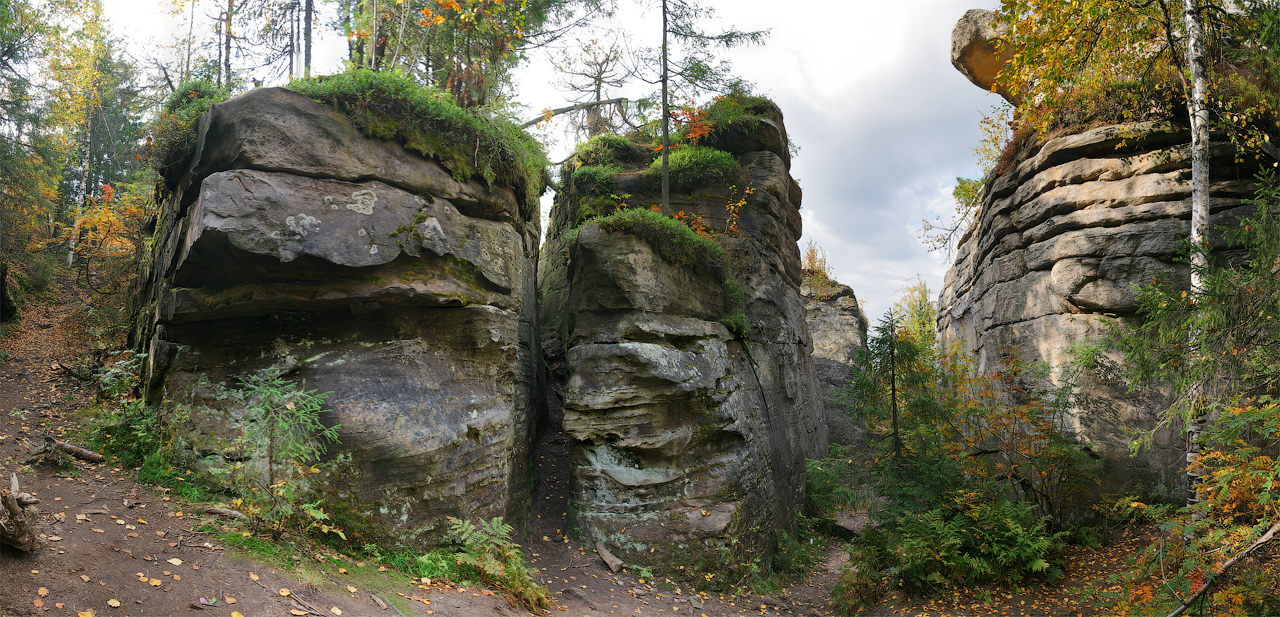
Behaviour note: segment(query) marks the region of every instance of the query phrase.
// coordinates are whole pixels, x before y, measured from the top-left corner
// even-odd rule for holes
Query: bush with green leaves
[[[448,92],[420,85],[396,71],[375,72],[360,67],[342,73],[322,77],[295,79],[287,87],[321,103],[334,106],[349,117],[355,126],[369,136],[403,143],[407,149],[440,160],[460,183],[478,175],[491,185],[498,183],[511,185],[522,199],[522,211],[527,215],[536,211],[539,197],[550,179],[547,169],[549,163],[537,140],[493,109],[483,108],[464,109],[457,106]]]
[[[82,429],[89,447],[109,458],[116,458],[123,467],[132,468],[142,465],[147,457],[160,452],[162,441],[157,409],[140,400],[106,403],[90,411]]]
[[[731,184],[738,169],[738,160],[728,152],[708,147],[692,145],[683,145],[670,151],[668,158],[668,171],[671,191],[686,191],[699,187],[725,185]],[[651,189],[661,185],[661,158],[657,158],[644,173],[642,179],[645,186]]]
[[[327,393],[303,390],[294,382],[284,379],[278,367],[272,367],[243,379],[239,389],[222,388],[220,396],[237,404],[244,411],[238,427],[241,434],[236,443],[241,452],[240,459],[211,470],[224,477],[240,497],[233,505],[250,518],[255,530],[266,524],[273,537],[278,537],[299,513],[310,517],[305,526],[319,524],[322,531],[341,532],[327,523],[327,515],[315,504],[300,504],[299,500],[306,490],[308,477],[321,472],[320,461],[328,445],[338,443],[338,425],[325,427],[319,419]]]
[[[628,164],[647,164],[654,159],[653,151],[643,145],[620,136],[601,134],[592,137],[575,148],[574,159],[581,165],[607,166],[621,163]]]
[[[903,301],[876,328],[856,362],[851,387],[844,395],[852,413],[867,424],[870,444],[858,470],[839,482],[875,485],[875,498],[870,500],[872,525],[856,539],[853,564],[832,597],[844,612],[857,612],[879,599],[859,588],[879,589],[884,583],[914,593],[988,582],[1015,583],[1030,579],[1052,580],[1061,575],[1060,558],[1068,534],[1062,530],[1087,505],[1091,481],[1100,469],[1068,431],[1065,419],[1074,399],[1074,370],[1059,371],[1060,385],[1049,382],[1047,366],[1022,363],[1009,354],[1002,371],[988,375],[974,373],[963,354],[938,352],[932,327],[908,327],[914,321],[932,325],[931,305]]]
[[[1155,610],[1176,606],[1199,590],[1218,589],[1210,599],[1219,606],[1234,605],[1230,614],[1253,614],[1269,591],[1238,584],[1271,567],[1246,565],[1252,558],[1241,560],[1259,538],[1280,527],[1276,495],[1276,444],[1280,442],[1280,285],[1276,261],[1280,251],[1280,177],[1268,172],[1256,178],[1255,212],[1224,233],[1227,245],[1245,249],[1223,255],[1211,252],[1209,245],[1183,247],[1187,255],[1202,252],[1205,264],[1192,266],[1200,281],[1200,289],[1188,289],[1187,278],[1160,277],[1138,290],[1140,323],[1130,328],[1117,325],[1109,342],[1126,357],[1127,376],[1133,389],[1158,387],[1171,389],[1171,405],[1160,415],[1160,424],[1135,439],[1134,448],[1149,446],[1157,428],[1198,423],[1196,456],[1190,467],[1198,478],[1195,504],[1172,512],[1133,502],[1129,507],[1158,522],[1163,533],[1186,540],[1173,548],[1153,547],[1138,559],[1143,568],[1168,567],[1168,580],[1147,604]],[[1234,571],[1220,571],[1224,563],[1236,563]]]

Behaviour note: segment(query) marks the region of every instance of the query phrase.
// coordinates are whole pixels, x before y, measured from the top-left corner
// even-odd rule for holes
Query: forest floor
[[[84,410],[92,404],[94,388],[59,369],[87,355],[68,322],[74,291],[62,280],[59,300],[28,304],[21,323],[0,334],[0,481],[16,471],[22,488],[40,499],[41,540],[31,554],[0,546],[0,615],[145,616],[206,615],[210,617],[298,615],[479,616],[528,614],[509,605],[498,590],[416,580],[374,560],[364,561],[303,539],[286,539],[271,551],[247,551],[234,545],[252,541],[237,527],[203,513],[166,490],[138,483],[135,471],[73,458],[60,468],[24,463],[46,435],[75,443]],[[825,616],[835,614],[828,598],[849,558],[835,543],[827,549],[827,559],[809,576],[774,582],[768,595],[745,592],[736,596],[700,593],[662,581],[644,580],[627,570],[612,573],[592,548],[567,534],[568,442],[559,426],[559,391],[551,392],[552,420],[534,447],[539,473],[525,543],[528,559],[558,606],[551,613],[569,616],[650,615],[721,617],[740,614]],[[908,599],[893,593],[864,614],[876,616],[1046,615],[1056,617],[1105,615],[1082,590],[1091,583],[1100,587],[1147,538],[1135,531],[1101,550],[1072,549],[1066,580],[1054,587],[972,589],[952,595]]]

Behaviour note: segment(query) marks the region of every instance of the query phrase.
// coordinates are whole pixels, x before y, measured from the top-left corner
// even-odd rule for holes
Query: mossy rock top
[[[237,169],[283,171],[302,176],[359,182],[375,179],[417,195],[447,199],[466,215],[508,222],[521,229],[534,217],[529,208],[536,205],[519,186],[490,183],[475,175],[459,181],[456,170],[446,169],[441,163],[407,151],[400,143],[366,136],[343,114],[300,94],[283,88],[260,88],[213,106],[201,121],[196,153],[189,169],[189,181],[193,187],[215,172]],[[188,203],[196,198],[192,193],[183,200]]]

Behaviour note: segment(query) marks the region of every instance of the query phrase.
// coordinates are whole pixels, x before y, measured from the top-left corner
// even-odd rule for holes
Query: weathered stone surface
[[[846,405],[839,400],[841,391],[849,387],[852,377],[851,366],[859,351],[866,348],[867,320],[852,289],[843,285],[816,294],[809,286],[801,286],[801,294],[806,304],[806,321],[813,343],[813,361],[819,399],[825,415],[830,442],[839,445],[857,445],[865,443],[865,424],[856,422],[847,414]]]
[[[233,169],[256,169],[266,171],[284,171],[302,176],[358,182],[376,179],[414,194],[443,198],[469,216],[506,222],[524,233],[525,219],[520,213],[521,192],[507,187],[487,187],[482,178],[471,178],[460,181],[438,162],[408,153],[397,143],[365,137],[340,113],[297,93],[281,88],[263,88],[214,106],[201,122],[196,154],[193,159],[187,180],[195,187],[210,174]],[[183,203],[189,203],[195,196],[188,196]]]
[[[991,90],[997,75],[1014,53],[1009,47],[998,53],[995,45],[1001,38],[1002,32],[995,20],[995,12],[981,9],[970,9],[959,19],[953,29],[951,41],[951,61],[954,67],[973,83],[984,90]],[[1013,96],[1005,85],[1000,84],[995,91],[1007,100],[1017,104],[1017,97]]]
[[[163,205],[153,254],[145,261],[138,342],[150,346],[146,396],[168,409],[185,405],[190,419],[180,442],[198,469],[220,463],[236,436],[239,411],[219,393],[255,371],[276,367],[307,389],[329,392],[322,421],[340,425],[339,444],[329,449],[337,468],[311,485],[347,522],[365,525],[376,536],[423,549],[441,540],[448,517],[522,519],[527,501],[529,436],[539,394],[535,257],[538,223],[521,217],[510,187],[488,188],[479,178],[458,182],[436,162],[413,156],[394,144],[363,138],[343,117],[289,91],[262,88],[215,107],[203,123],[202,142],[187,182]]]
[[[602,542],[628,562],[672,570],[681,565],[719,571],[733,563],[769,558],[777,530],[790,528],[803,501],[804,459],[825,453],[828,433],[815,394],[810,342],[800,295],[798,187],[787,173],[785,133],[778,120],[758,123],[758,133],[741,137],[739,186],[753,186],[737,222],[743,236],[720,235],[746,296],[744,309],[752,328],[738,336],[718,322],[726,313],[725,294],[718,278],[706,271],[665,261],[647,240],[587,224],[569,235],[578,197],[570,190],[559,195],[552,213],[552,233],[540,261],[542,306],[567,343],[568,380],[564,396],[564,431],[570,436],[576,524],[589,540]],[[709,186],[672,196],[672,208],[701,216],[709,227],[719,230],[727,226],[728,186]],[[633,176],[620,177],[620,192],[641,191]],[[634,203],[655,203],[654,195],[638,194]]]
[[[1099,128],[1050,140],[1034,149],[1013,171],[991,178],[977,220],[962,239],[938,300],[940,336],[944,345],[958,343],[974,353],[978,371],[998,371],[1001,350],[1010,349],[1025,360],[1043,360],[1060,367],[1071,360],[1072,345],[1099,342],[1109,331],[1106,325],[1133,319],[1137,306],[1136,288],[1158,277],[1186,282],[1188,267],[1177,261],[1190,228],[1188,134],[1175,125],[1147,123]],[[1081,377],[1083,397],[1070,419],[1075,435],[1108,463],[1104,490],[1129,491],[1138,483],[1174,483],[1183,461],[1176,429],[1158,434],[1155,447],[1130,460],[1126,429],[1149,429],[1166,403],[1162,391],[1131,394],[1120,373],[1121,358],[1105,356],[1099,366]],[[1242,201],[1252,195],[1252,168],[1236,164],[1225,144],[1213,150],[1210,226],[1227,226],[1251,208]],[[1209,238],[1215,248],[1233,250],[1221,231],[1213,231]]]

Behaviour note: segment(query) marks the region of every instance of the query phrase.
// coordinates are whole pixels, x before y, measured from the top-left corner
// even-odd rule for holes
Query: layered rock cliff
[[[700,217],[729,253],[726,268],[744,291],[740,307],[733,289],[707,264],[670,258],[663,239],[593,217],[614,211],[618,201],[603,199],[569,182],[557,199],[547,243],[540,262],[543,312],[565,342],[569,375],[564,394],[564,428],[571,440],[574,524],[587,538],[604,542],[628,562],[716,574],[770,555],[778,530],[794,531],[795,516],[803,504],[805,460],[826,452],[827,436],[815,388],[810,343],[799,288],[800,189],[787,172],[789,161],[781,114],[771,107],[755,111],[765,116],[714,134],[710,142],[735,156],[739,166],[729,182],[673,190],[672,209]],[[615,143],[610,160],[622,168],[614,194],[629,206],[644,208],[660,201],[641,173],[653,156]],[[736,233],[729,232],[727,205],[742,197]],[[725,317],[738,309],[745,311],[746,324]]]
[[[1179,125],[1151,123],[1097,128],[1031,145],[1014,168],[989,178],[978,217],[959,244],[955,262],[947,274],[938,303],[938,328],[943,345],[959,344],[974,353],[978,371],[998,371],[1002,353],[1061,366],[1072,359],[1072,345],[1097,343],[1108,335],[1110,324],[1132,323],[1137,306],[1135,289],[1157,277],[1188,280],[1187,265],[1177,261],[1189,232],[1190,159],[1188,131]],[[1178,484],[1177,474],[1184,465],[1183,444],[1176,430],[1161,431],[1152,447],[1133,460],[1128,457],[1129,430],[1149,430],[1167,403],[1159,391],[1130,393],[1121,371],[1122,358],[1104,353],[1097,367],[1081,376],[1082,399],[1071,418],[1071,430],[1109,463],[1104,476],[1105,490],[1132,490],[1137,482]],[[1253,195],[1252,166],[1237,163],[1231,146],[1220,141],[1213,148],[1210,226],[1226,225],[1254,208],[1242,202]],[[1216,230],[1209,237],[1216,249],[1230,249]]]
[[[443,163],[408,152],[396,143],[364,137],[345,116],[287,89],[258,89],[213,107],[200,123],[197,148],[161,210],[153,251],[146,263],[135,344],[148,348],[147,397],[169,410],[184,409],[190,420],[179,427],[186,455],[205,466],[221,462],[236,434],[237,411],[219,392],[258,370],[274,367],[306,389],[329,393],[323,422],[340,425],[337,470],[311,487],[336,504],[346,504],[344,515],[399,542],[423,548],[441,539],[445,516],[521,518],[527,501],[529,436],[538,405],[536,267],[539,225],[524,189],[511,179],[458,178]]]
[[[805,302],[807,326],[813,342],[812,358],[817,391],[831,443],[844,446],[865,444],[866,424],[855,422],[847,412],[847,405],[840,400],[841,392],[849,387],[853,377],[853,363],[859,351],[866,348],[868,324],[864,313],[852,289],[844,285],[827,283],[815,288],[806,276],[806,284],[801,287],[801,294]]]

